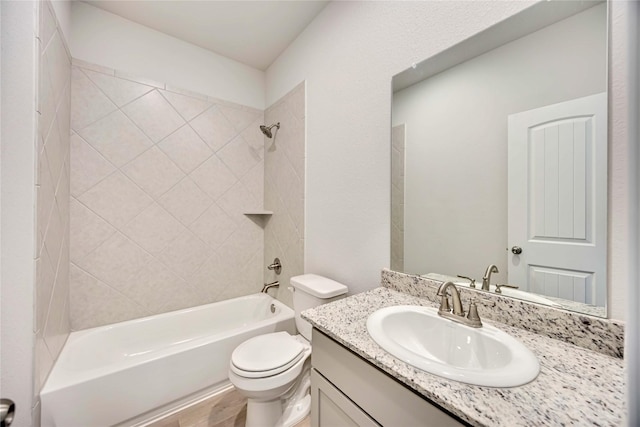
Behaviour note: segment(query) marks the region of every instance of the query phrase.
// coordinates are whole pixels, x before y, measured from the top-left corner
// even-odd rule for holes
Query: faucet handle
[[[469,277],[461,275],[457,275],[457,277],[469,280],[470,282],[469,287],[471,288],[475,288],[475,279],[473,279]]]
[[[501,288],[503,287],[515,289],[518,289],[519,287],[515,285],[503,284],[496,284],[495,287],[496,285],[495,293],[499,293],[498,294],[502,293],[502,292]]]
[[[477,300],[476,298],[472,298],[470,302],[467,316],[470,326],[478,327],[482,327],[482,323],[478,313],[477,306],[476,304]]]

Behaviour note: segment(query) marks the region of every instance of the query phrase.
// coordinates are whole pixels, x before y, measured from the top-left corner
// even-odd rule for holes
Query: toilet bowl
[[[300,335],[291,335],[286,332],[271,333],[252,338],[239,345],[232,354],[229,369],[229,379],[236,389],[248,399],[247,408],[246,427],[291,427],[309,415],[311,402],[310,393],[310,385],[311,325],[300,317],[301,311],[345,297],[347,287],[330,279],[311,274],[291,278],[292,291],[294,292],[293,303],[296,314],[296,324]]]

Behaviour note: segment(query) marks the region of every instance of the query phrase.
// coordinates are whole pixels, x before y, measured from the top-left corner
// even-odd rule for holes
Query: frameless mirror
[[[391,207],[391,269],[467,284],[474,278],[477,288],[485,287],[487,291],[595,315],[606,316],[607,138],[607,3],[595,1],[567,2],[540,2],[477,35],[393,77]],[[486,281],[491,264],[497,267]]]

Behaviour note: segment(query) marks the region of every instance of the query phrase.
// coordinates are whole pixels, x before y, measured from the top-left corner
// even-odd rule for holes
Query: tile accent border
[[[492,320],[551,338],[614,357],[623,358],[624,350],[624,322],[608,319],[604,319],[504,297],[486,292],[481,292],[483,301],[479,306],[480,316]],[[381,286],[404,293],[437,302],[437,290],[441,282],[413,275],[383,269],[381,273]],[[465,308],[471,297],[478,297],[480,291],[470,289],[458,288]]]

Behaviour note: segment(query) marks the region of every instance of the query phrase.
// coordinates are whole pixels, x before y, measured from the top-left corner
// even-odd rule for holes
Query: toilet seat
[[[246,378],[263,378],[273,376],[281,373],[289,369],[301,360],[306,354],[306,347],[301,340],[297,339],[286,332],[278,332],[263,335],[252,338],[246,341],[236,348],[232,354],[230,366],[231,371],[237,375]]]

